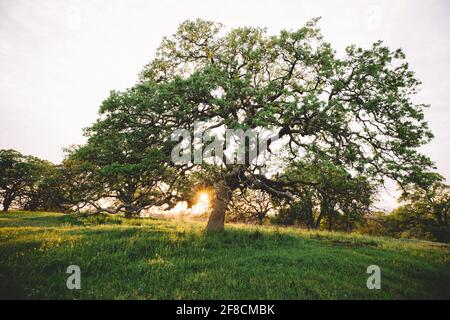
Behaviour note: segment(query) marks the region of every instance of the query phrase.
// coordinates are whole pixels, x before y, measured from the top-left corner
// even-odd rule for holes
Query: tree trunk
[[[215,184],[215,193],[216,193],[213,205],[213,209],[207,224],[206,231],[223,231],[224,229],[225,213],[229,202],[231,197],[231,192],[227,185],[226,185],[225,181],[221,181]]]
[[[258,217],[258,225],[263,225],[265,217],[266,217],[267,213],[263,212],[260,212],[257,217]]]
[[[133,213],[132,213],[128,211],[127,211],[124,213],[124,217],[127,219],[131,219],[133,217]]]
[[[130,219],[134,217],[136,214],[136,210],[134,206],[130,204],[128,204],[124,206],[125,212],[124,211],[124,216],[126,219]]]
[[[318,217],[314,225],[313,224],[313,229],[319,229],[320,227],[321,221],[323,217],[323,210],[320,210],[319,216]]]
[[[3,212],[7,212],[8,211],[10,206],[12,202],[12,199],[11,199],[7,197],[4,200],[2,206],[3,204]]]

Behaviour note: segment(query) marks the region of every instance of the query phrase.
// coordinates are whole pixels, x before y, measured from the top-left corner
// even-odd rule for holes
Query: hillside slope
[[[337,233],[313,232],[271,227],[228,226],[224,234],[203,235],[203,224],[170,220],[145,219],[125,220],[119,217],[106,217],[83,219],[69,214],[14,212],[0,215],[0,298],[113,299],[362,299],[439,298],[450,299],[450,247],[443,244],[410,240],[398,240]],[[67,275],[66,268],[70,265],[78,265],[81,269],[81,290],[67,290],[66,285]],[[381,268],[381,290],[370,290],[366,288],[367,267],[374,264]]]

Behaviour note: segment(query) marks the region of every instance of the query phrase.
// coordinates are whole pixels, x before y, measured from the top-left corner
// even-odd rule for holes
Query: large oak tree
[[[192,132],[194,123],[202,120],[210,128],[252,129],[271,128],[283,143],[283,150],[272,156],[284,157],[286,166],[303,159],[316,159],[340,168],[351,178],[362,177],[370,184],[382,183],[388,177],[403,185],[422,182],[434,164],[416,149],[429,141],[432,135],[424,118],[424,104],[413,103],[412,98],[421,83],[409,69],[402,50],[392,50],[377,41],[368,49],[351,46],[338,56],[329,43],[323,41],[315,19],[296,31],[283,30],[278,35],[268,35],[265,29],[245,27],[225,31],[220,24],[202,20],[183,22],[173,36],[163,39],[155,57],[143,70],[135,87],[123,93],[113,93],[101,108],[102,118],[88,131],[89,141],[87,148],[93,145],[91,161],[98,163],[111,190],[121,196],[125,207],[129,209],[129,195],[140,195],[139,188],[146,188],[149,182],[139,169],[153,166],[151,180],[162,179],[166,173],[157,170],[171,168],[178,178],[203,169],[202,164],[173,165],[170,160],[170,132],[176,129],[186,129]],[[208,225],[208,230],[223,230],[226,210],[234,190],[241,188],[258,189],[287,202],[297,201],[299,195],[292,191],[292,187],[315,183],[310,179],[304,182],[300,174],[281,178],[271,169],[248,160],[242,164],[219,163],[215,167],[215,197]]]

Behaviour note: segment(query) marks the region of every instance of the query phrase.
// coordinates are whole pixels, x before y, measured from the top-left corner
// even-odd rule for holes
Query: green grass
[[[221,234],[203,234],[204,223],[178,222],[173,220],[141,219],[127,220],[117,217],[83,219],[77,216],[49,213],[12,212],[0,215],[0,298],[102,299],[351,299],[450,298],[450,247],[443,244],[411,240],[398,240],[340,233],[312,232],[283,228],[228,225],[227,231]],[[366,286],[367,277],[366,268],[373,263],[381,267],[381,290],[368,290]],[[73,264],[80,266],[82,290],[68,290],[66,268]]]

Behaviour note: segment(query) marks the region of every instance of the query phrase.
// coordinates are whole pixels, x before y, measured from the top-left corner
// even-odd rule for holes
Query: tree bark
[[[231,192],[227,185],[226,185],[225,181],[221,181],[215,184],[215,197],[213,205],[213,209],[207,224],[206,231],[223,231],[224,229],[225,213],[231,197]]]

